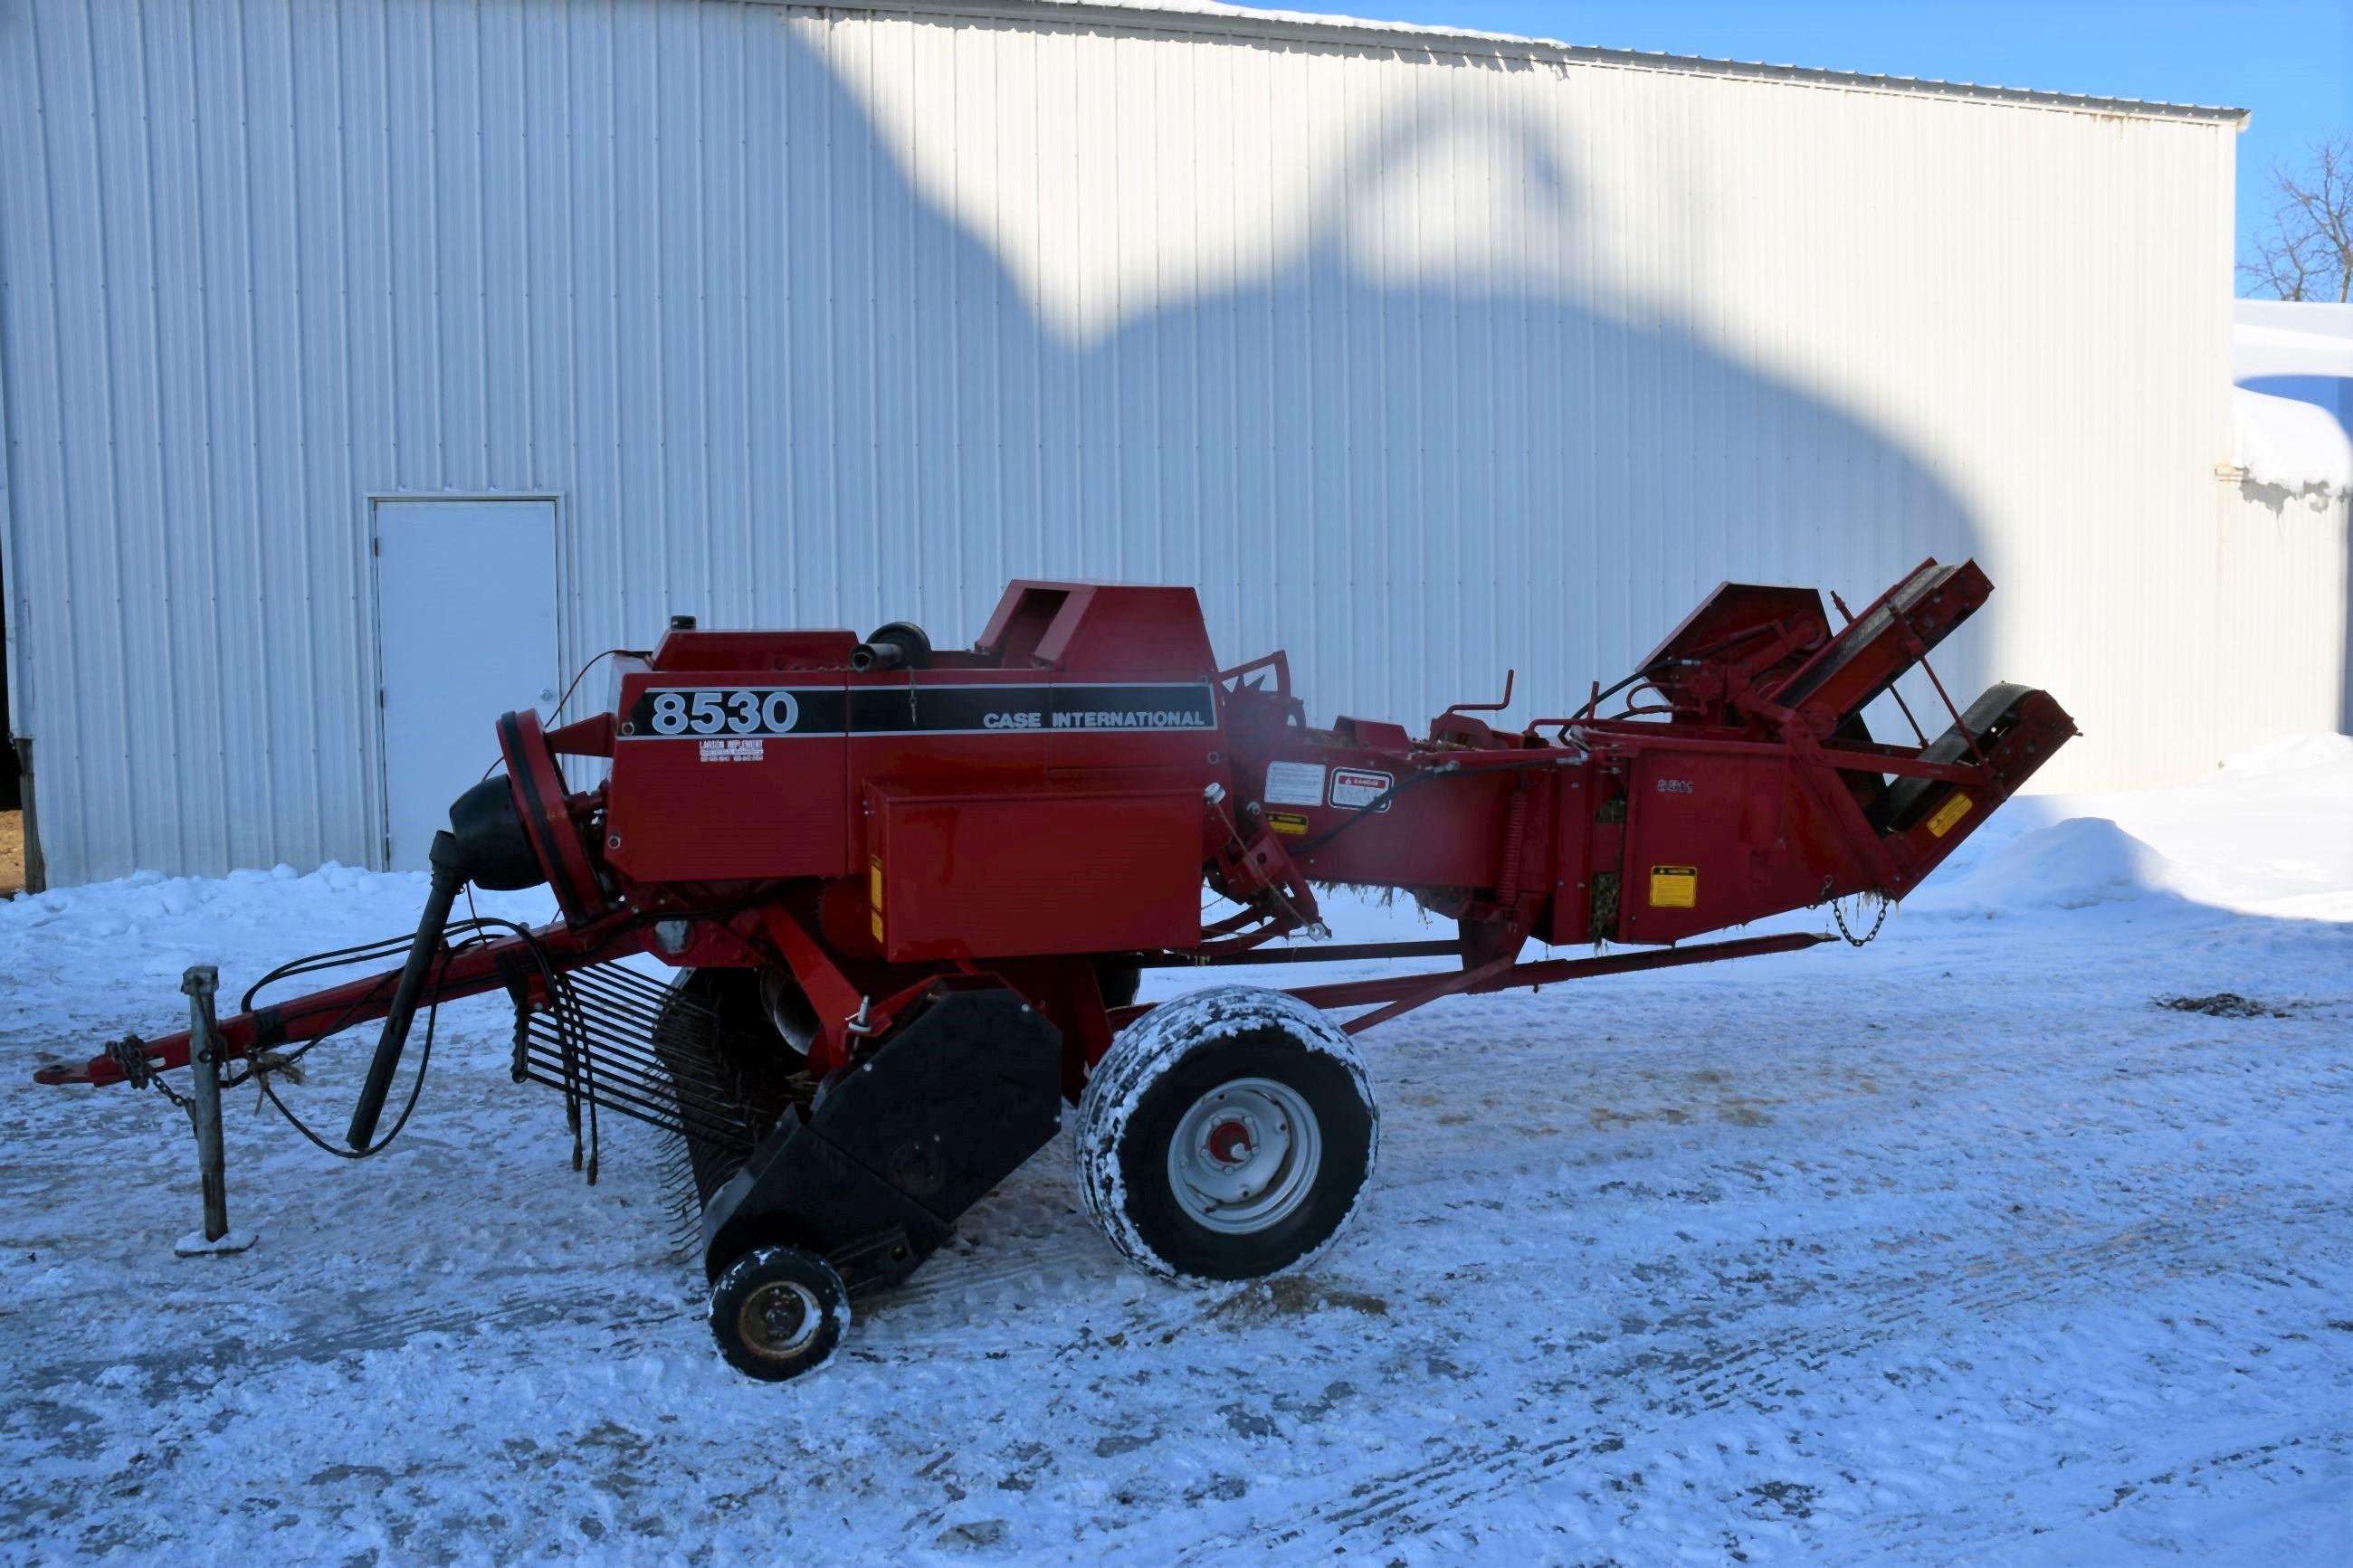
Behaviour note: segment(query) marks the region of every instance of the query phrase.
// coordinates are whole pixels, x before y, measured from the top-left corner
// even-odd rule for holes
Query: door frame
[[[564,495],[554,491],[522,489],[516,490],[414,491],[368,492],[364,497],[366,515],[366,561],[369,589],[368,648],[364,665],[372,689],[367,700],[375,719],[370,730],[375,752],[368,772],[373,783],[374,820],[367,839],[371,870],[383,871],[390,869],[388,755],[385,728],[381,579],[381,508],[387,503],[432,502],[544,502],[550,506],[551,547],[554,563],[556,677],[560,681],[566,667],[568,626],[565,605],[568,574]]]

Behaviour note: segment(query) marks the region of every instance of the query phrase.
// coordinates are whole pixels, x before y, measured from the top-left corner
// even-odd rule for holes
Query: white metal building
[[[2326,538],[2278,540],[2229,512],[2233,110],[2102,100],[1282,17],[1016,0],[806,7],[717,0],[26,0],[0,8],[0,351],[9,680],[48,879],[420,856],[417,831],[491,756],[490,715],[535,700],[599,648],[647,645],[674,611],[712,625],[924,623],[943,641],[970,638],[1009,574],[1193,582],[1231,659],[1288,646],[1314,709],[1415,720],[1518,679],[1521,713],[1557,712],[1626,666],[1722,577],[1820,583],[1859,603],[1927,554],[1983,558],[2000,592],[1944,670],[1961,701],[1997,674],[2051,687],[2088,731],[2042,782],[2119,784],[2184,777],[2281,725],[2333,726],[2342,702],[2344,581],[2312,582]],[[2267,704],[2251,718],[2233,688],[2259,671]]]

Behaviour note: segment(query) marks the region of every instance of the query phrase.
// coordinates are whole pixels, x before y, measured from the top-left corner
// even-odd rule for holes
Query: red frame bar
[[[1473,994],[1581,979],[1803,950],[1835,939],[1818,933],[1800,932],[1579,959],[1545,960],[1528,963],[1497,963],[1472,970],[1377,978],[1289,989],[1289,994],[1314,1007],[1326,1008],[1390,1004],[1375,1014],[1342,1026],[1352,1034],[1448,994]],[[1114,1030],[1152,1010],[1159,1004],[1142,1004],[1111,1011],[1110,1020]]]
[[[1462,943],[1455,938],[1409,942],[1324,944],[1285,949],[1209,953],[1197,958],[1179,955],[1145,957],[1140,967],[1150,968],[1234,967],[1287,963],[1332,963],[1397,958],[1450,957],[1461,954]]]

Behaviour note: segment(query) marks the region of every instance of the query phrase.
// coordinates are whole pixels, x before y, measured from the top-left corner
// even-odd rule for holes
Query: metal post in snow
[[[218,971],[213,965],[195,965],[185,971],[182,990],[190,998],[191,1073],[193,1080],[189,1109],[196,1137],[204,1212],[204,1228],[181,1238],[174,1249],[181,1256],[216,1255],[243,1251],[258,1238],[253,1232],[232,1232],[227,1220],[218,1057],[215,1009]]]

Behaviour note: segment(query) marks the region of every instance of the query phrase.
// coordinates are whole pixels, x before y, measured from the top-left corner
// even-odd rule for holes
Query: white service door
[[[448,806],[500,758],[494,721],[506,711],[536,707],[544,718],[554,702],[559,659],[554,501],[543,500],[450,500],[423,498],[378,500],[375,506],[388,866],[395,870],[426,869],[432,836],[448,826]]]

